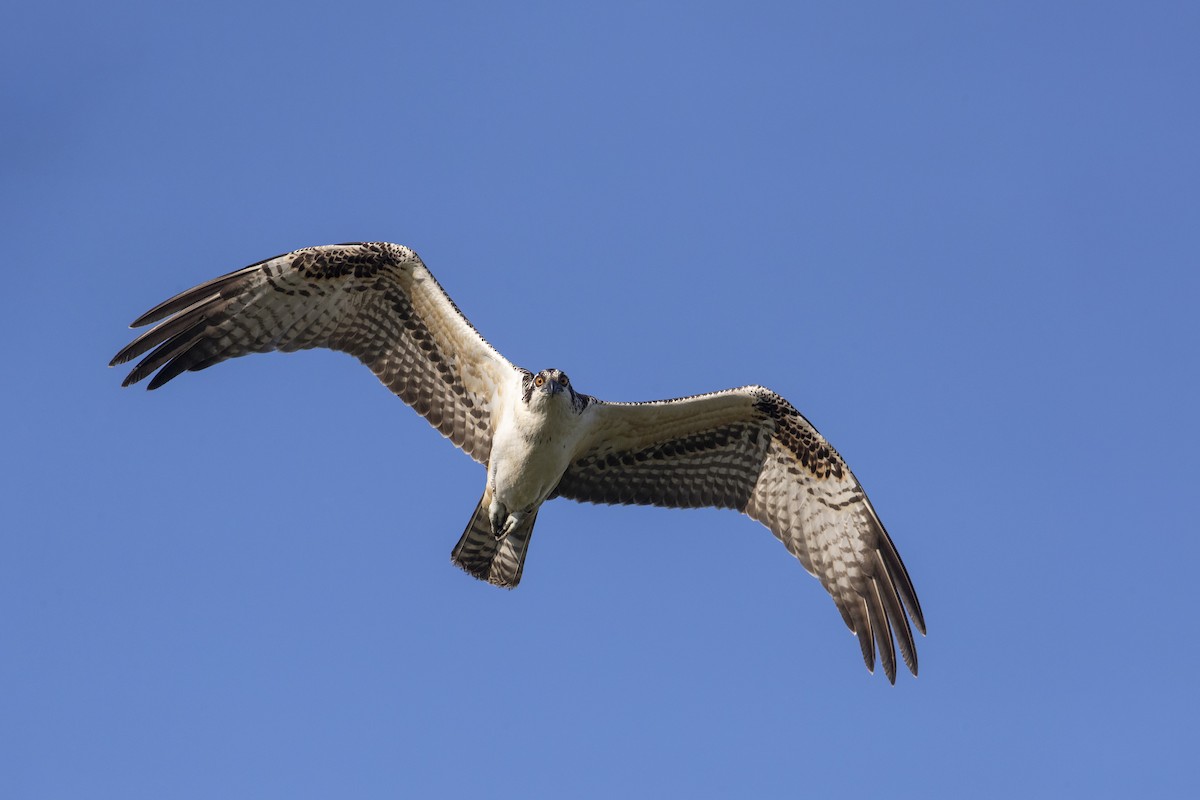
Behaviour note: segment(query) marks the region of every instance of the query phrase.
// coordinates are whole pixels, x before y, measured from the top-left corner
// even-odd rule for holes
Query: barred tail
[[[492,532],[488,514],[490,498],[486,492],[451,555],[452,563],[479,579],[504,588],[516,588],[521,578],[528,545],[537,515],[536,511],[524,519],[520,525],[499,541]]]

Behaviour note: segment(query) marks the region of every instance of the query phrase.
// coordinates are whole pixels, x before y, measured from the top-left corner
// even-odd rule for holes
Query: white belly
[[[510,510],[531,510],[542,502],[557,484],[568,463],[569,455],[561,446],[536,445],[525,440],[518,439],[510,442],[493,441],[493,460],[489,466],[490,478],[495,498]]]

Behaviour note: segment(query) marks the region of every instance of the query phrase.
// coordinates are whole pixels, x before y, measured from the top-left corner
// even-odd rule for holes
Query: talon
[[[503,508],[497,504],[492,507],[489,515],[489,519],[492,535],[496,541],[501,540],[507,534],[505,520],[507,516]]]
[[[493,534],[498,542],[506,537],[519,526],[528,513],[525,512],[514,512],[508,516],[498,533],[493,525]]]

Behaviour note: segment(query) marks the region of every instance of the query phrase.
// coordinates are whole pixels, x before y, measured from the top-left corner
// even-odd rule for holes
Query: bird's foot
[[[496,540],[501,541],[517,528],[527,515],[527,512],[514,512],[508,516],[498,531],[493,523],[493,534]]]

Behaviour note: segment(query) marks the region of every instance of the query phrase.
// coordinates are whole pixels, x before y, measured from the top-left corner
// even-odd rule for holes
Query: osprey
[[[837,452],[787,400],[759,385],[676,399],[636,403],[605,402],[577,391],[566,374],[554,368],[534,373],[511,364],[475,331],[412,249],[391,243],[354,243],[302,249],[254,264],[180,293],[136,319],[131,328],[159,322],[119,352],[110,364],[119,365],[150,351],[125,378],[125,387],[156,373],[147,388],[156,389],[186,370],[196,371],[244,354],[324,347],[349,353],[364,363],[391,390],[488,471],[483,495],[451,556],[452,562],[475,577],[508,589],[519,583],[540,505],[555,497],[598,503],[735,508],[765,525],[830,593],[847,626],[857,635],[866,667],[873,672],[877,654],[889,681],[896,681],[895,643],[914,676],[918,658],[908,618],[924,633],[923,614],[906,569],[861,486]]]

